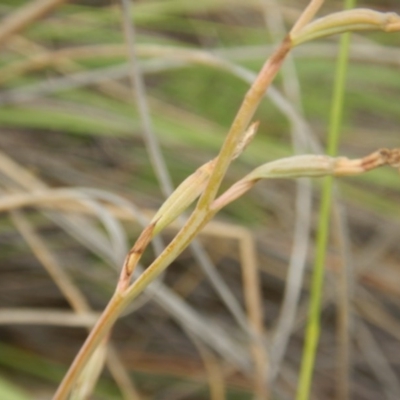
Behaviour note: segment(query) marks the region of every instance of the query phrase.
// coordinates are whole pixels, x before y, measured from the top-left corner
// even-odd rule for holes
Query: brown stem
[[[130,280],[135,268],[146,248],[153,236],[154,229],[157,222],[157,220],[146,227],[142,232],[134,245],[128,253],[125,259],[123,267],[120,276],[117,288],[117,292],[122,293],[129,287]]]
[[[90,333],[84,344],[75,358],[67,373],[64,377],[55,394],[52,400],[65,400],[86,363],[90,358],[96,348],[109,332],[114,323],[117,319],[120,313],[125,306],[126,302],[124,297],[116,293],[111,299],[104,311]]]
[[[358,174],[372,170],[381,166],[388,165],[394,168],[400,168],[400,148],[389,149],[383,148],[360,159],[352,160],[347,159],[349,158],[338,158],[336,164],[335,163],[334,175],[337,176],[353,175]]]
[[[20,7],[13,13],[2,19],[0,26],[0,45],[3,45],[12,35],[17,33],[31,23],[49,12],[56,7],[57,7],[67,0],[37,0],[26,2],[26,4]]]
[[[217,192],[223,177],[235,153],[238,143],[251,120],[266,90],[279,70],[287,54],[291,48],[291,39],[287,36],[280,46],[264,65],[252,86],[247,93],[237,114],[221,150],[207,186],[192,215],[173,240],[162,253],[128,289],[128,286],[131,272],[138,256],[136,252],[131,261],[128,254],[117,290],[106,309],[93,329],[60,385],[53,400],[64,400],[70,391],[72,386],[84,367],[90,356],[100,341],[109,330],[118,317],[120,311],[133,299],[171,263],[189,244],[202,228],[215,214],[218,210],[210,210],[210,206]],[[148,238],[144,231],[140,238]]]
[[[287,35],[279,47],[266,62],[262,68],[256,79],[246,94],[242,103],[235,117],[217,160],[216,165],[205,190],[199,201],[197,209],[207,209],[214,199],[234,153],[242,134],[249,124],[265,92],[279,70],[287,54],[291,48],[291,39]]]
[[[303,28],[312,20],[319,9],[323,4],[325,0],[312,0],[308,5],[294,25],[290,33],[291,34],[293,35],[297,33]]]

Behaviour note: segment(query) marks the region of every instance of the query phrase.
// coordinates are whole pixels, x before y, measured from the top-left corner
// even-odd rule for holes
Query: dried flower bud
[[[155,235],[177,218],[203,191],[207,183],[215,164],[215,159],[203,165],[181,183],[171,195],[164,203],[157,212],[151,221],[156,223],[153,235]]]

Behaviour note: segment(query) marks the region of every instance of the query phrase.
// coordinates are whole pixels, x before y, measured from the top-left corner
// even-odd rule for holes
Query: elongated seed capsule
[[[253,170],[253,171],[244,178],[246,180],[252,180],[282,178],[313,177],[323,176],[333,174],[335,165],[336,159],[325,155],[301,155],[297,156],[288,157],[273,161],[262,165]]]
[[[191,175],[184,180],[169,197],[159,209],[152,220],[155,224],[155,228],[152,235],[155,235],[177,218],[186,208],[190,206],[194,201],[203,191],[207,183],[215,164],[215,159],[214,159],[201,166]]]
[[[181,214],[198,198],[205,188],[215,165],[217,159],[214,159],[203,165],[181,183],[164,203],[157,212],[152,221],[155,225],[153,232],[153,237],[173,221]],[[243,134],[242,138],[239,142],[232,158],[233,159],[237,158],[245,149],[254,137],[259,124],[258,122],[253,122]]]
[[[325,155],[298,155],[284,158],[269,162],[258,167],[251,172],[232,186],[224,193],[214,201],[211,208],[217,210],[221,208],[238,198],[246,192],[260,180],[265,179],[291,178],[306,177],[319,177],[333,174],[336,159]]]
[[[355,9],[342,11],[330,14],[324,17],[315,20],[307,25],[302,29],[291,37],[293,47],[305,42],[330,35],[351,31],[372,30],[382,30],[388,32],[400,30],[400,16],[392,12],[384,13],[368,9],[357,8]]]
[[[400,149],[396,148],[391,150],[387,149],[381,149],[365,157],[358,159],[351,159],[344,157],[338,157],[334,158],[326,155],[301,155],[284,158],[261,165],[233,185],[212,203],[211,209],[215,211],[220,209],[244,194],[261,179],[295,178],[304,177],[344,176],[356,175],[387,164],[400,170]]]

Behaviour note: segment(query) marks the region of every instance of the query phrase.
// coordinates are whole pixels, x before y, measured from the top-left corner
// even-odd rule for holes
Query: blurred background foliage
[[[38,20],[32,21],[4,42],[0,50],[0,147],[3,152],[51,187],[94,187],[120,194],[142,209],[155,210],[164,200],[144,146],[138,112],[131,92],[120,6],[117,0],[76,0],[63,3]],[[249,84],[225,71],[162,52],[166,48],[198,49],[215,54],[256,73],[275,45],[264,20],[269,7],[260,0],[158,0],[134,1],[132,18],[137,29],[137,44],[154,127],[175,186],[204,162],[215,156]],[[399,380],[398,356],[400,351],[399,274],[399,172],[384,168],[359,177],[340,180],[338,187],[348,220],[350,243],[356,276],[355,305],[357,315],[368,323],[395,375]],[[373,32],[352,35],[340,155],[358,158],[383,147],[399,147],[400,105],[400,35]],[[202,362],[190,340],[165,311],[151,301],[118,325],[114,337],[126,364],[144,398],[171,399],[198,399],[210,397]],[[265,308],[263,312],[267,330],[274,327],[280,306],[293,233],[295,185],[292,181],[261,182],[252,192],[224,209],[217,218],[230,225],[250,228],[257,246]],[[1,324],[0,365],[3,378],[26,390],[26,395],[11,391],[1,399],[48,398],[86,334],[84,329],[38,325]],[[19,234],[8,214],[2,213],[0,229],[1,261],[0,299],[3,307],[68,309],[68,305]],[[293,53],[301,90],[301,107],[318,140],[324,146],[339,37],[333,37],[298,47]],[[116,276],[99,256],[91,253],[40,214],[28,209],[26,215],[64,265],[96,310],[101,310],[112,292]],[[261,123],[256,139],[229,171],[224,187],[263,162],[293,154],[288,120],[268,98],[264,100],[255,118]],[[167,274],[164,281],[199,311],[229,327],[233,322],[188,253],[183,255]],[[334,368],[334,300],[326,300],[321,350],[315,382],[316,398],[333,399],[335,380],[330,374]],[[242,303],[239,257],[234,239],[221,235],[217,238],[205,235],[201,240],[223,276]],[[353,399],[379,399],[390,398],[361,350],[354,350],[352,387]],[[292,398],[295,387],[290,371],[297,371],[301,354],[302,332],[300,328],[292,338],[285,365],[290,370],[275,398]],[[238,372],[226,378],[227,399],[252,399],[252,383]],[[277,5],[288,30],[307,1],[278,0]],[[122,398],[106,372],[97,391],[98,398]],[[0,0],[0,17],[4,20],[29,2],[25,0]],[[399,1],[359,1],[359,6],[400,13]],[[319,15],[341,10],[341,1],[327,1]],[[123,222],[131,244],[140,230],[131,222]],[[314,182],[314,210],[318,210],[319,182]],[[182,289],[182,274],[194,275],[187,278],[193,290]],[[331,251],[328,268],[334,271],[337,254]],[[368,301],[375,306],[373,313],[356,304]],[[14,190],[2,177],[2,193]],[[275,87],[282,91],[282,76],[277,76]]]

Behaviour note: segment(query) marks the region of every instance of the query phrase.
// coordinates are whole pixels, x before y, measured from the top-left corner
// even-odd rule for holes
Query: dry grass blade
[[[263,179],[301,178],[301,177],[348,176],[357,175],[367,172],[385,165],[398,169],[400,164],[400,149],[396,148],[391,150],[387,149],[381,149],[362,158],[352,160],[345,157],[333,157],[321,155],[301,155],[284,158],[261,165],[233,185],[215,200],[212,204],[212,209],[219,210],[238,198],[248,191],[258,182]]]
[[[67,0],[32,0],[25,5],[19,8],[17,11],[3,19],[0,25],[0,46],[12,35],[19,32],[31,23],[48,13],[53,9],[65,2]]]
[[[365,356],[370,367],[380,382],[383,390],[385,393],[385,398],[388,400],[395,400],[399,398],[400,394],[400,383],[396,374],[392,368],[386,357],[380,348],[377,342],[372,334],[365,324],[361,321],[357,321],[356,330],[357,330],[356,337],[358,344]]]
[[[111,342],[108,346],[107,357],[107,365],[111,372],[113,377],[121,391],[124,400],[139,400],[143,399],[142,395],[140,394],[133,381],[130,375],[122,362],[118,353]]]
[[[160,209],[160,218],[159,225],[162,225],[162,218],[167,217],[166,225],[171,220],[176,218],[186,207],[188,202],[191,202],[201,194],[208,181],[203,174],[204,183],[198,185],[197,190],[193,190],[193,184],[196,184],[196,175],[193,176],[195,182],[189,181],[192,177],[183,182],[179,188],[174,193],[172,182],[159,144],[153,130],[149,107],[143,78],[138,61],[136,53],[135,27],[132,19],[131,0],[121,0],[122,10],[122,19],[127,45],[130,64],[129,75],[134,95],[137,103],[142,126],[143,134],[150,160],[164,196],[168,198],[166,203],[167,209]],[[244,314],[235,298],[214,267],[199,243],[195,241],[189,245],[194,255],[200,264],[215,288],[239,324],[246,332],[248,331],[245,321]],[[234,159],[241,153],[251,140],[255,133],[257,125],[253,125],[236,146],[236,152],[233,156]],[[182,196],[186,196],[185,183],[189,184],[189,193],[187,202],[183,200],[184,205],[174,204],[174,197],[177,193],[178,201],[182,201]],[[215,166],[214,160],[202,167],[206,169],[206,177],[210,176]],[[172,201],[175,209],[174,213],[169,213],[168,204]],[[125,271],[123,271],[123,282],[129,282],[129,277],[125,276]],[[154,235],[159,228],[155,224]],[[179,191],[179,189],[183,189],[183,195]],[[123,283],[121,287],[126,287]],[[198,171],[200,174],[204,171]],[[154,217],[157,219],[158,215]]]
[[[71,392],[70,399],[75,400],[87,399],[91,396],[94,389],[101,373],[105,362],[108,344],[108,339],[106,339],[98,346],[84,369],[81,374],[78,378],[76,384]]]
[[[355,307],[360,315],[367,321],[372,324],[380,328],[398,340],[400,340],[400,324],[397,319],[392,316],[386,309],[383,305],[382,305],[375,299],[373,295],[369,294],[367,290],[363,289],[360,289],[358,299],[354,301]]]
[[[11,214],[13,220],[18,229],[29,245],[35,255],[44,266],[69,303],[78,315],[82,314],[84,316],[91,312],[90,306],[85,298],[63,269],[55,256],[49,250],[47,245],[33,229],[26,218],[18,211],[12,211]],[[1,163],[0,169],[22,186],[43,188],[46,186],[41,181],[34,177],[8,157],[3,154],[0,159]],[[122,382],[121,391],[125,397],[131,399],[140,399],[131,382],[127,383],[130,379],[117,355],[114,352],[108,359],[108,366],[117,383]],[[33,316],[25,314],[23,315],[19,314],[20,318],[25,317],[29,319]],[[93,377],[93,385],[97,378],[96,373]],[[90,207],[94,205],[86,201],[86,205]],[[104,222],[104,215],[107,219],[107,211],[106,214],[101,214]],[[119,244],[125,241],[117,240]],[[66,318],[64,323],[68,323],[68,318]],[[52,319],[57,318],[53,314]],[[70,324],[74,322],[73,317]]]
[[[80,322],[79,326],[83,325],[80,316],[85,317],[86,326],[90,329],[98,318],[97,314],[93,315],[87,302],[81,293],[69,278],[45,244],[41,239],[33,230],[27,221],[20,212],[12,211],[12,217],[14,222],[37,257],[41,261],[77,314],[68,318],[68,315],[58,312],[53,315],[42,314],[38,316],[32,311],[28,314],[15,313],[14,319],[20,317],[20,321],[25,318],[24,323],[44,323],[61,324],[60,319],[63,325],[76,326]],[[113,352],[111,356],[107,356],[109,369],[117,382],[123,382],[121,390],[125,397],[131,399],[135,398],[139,399],[138,394],[131,383],[125,383],[130,380],[117,355]],[[102,369],[100,362],[100,358],[96,357],[92,361],[100,370],[96,369],[89,374],[90,378],[86,376],[85,380],[89,379],[94,385]],[[81,390],[87,391],[91,389],[85,385]],[[91,317],[88,322],[86,316],[89,312]]]
[[[344,206],[336,202],[333,209],[334,217],[334,223],[336,228],[334,232],[336,245],[340,253],[340,259],[338,267],[337,286],[337,292],[336,299],[338,311],[338,326],[337,330],[338,344],[337,369],[337,377],[338,385],[336,393],[337,400],[345,400],[350,398],[350,379],[352,368],[351,345],[350,341],[354,332],[353,321],[352,302],[356,284],[353,273],[354,269],[354,264],[352,261],[348,228],[348,221]]]
[[[147,290],[154,296],[154,300],[163,308],[167,310],[172,317],[177,320],[190,332],[213,349],[225,359],[234,365],[246,374],[251,374],[251,364],[246,349],[247,346],[237,341],[232,333],[226,331],[214,321],[212,321],[199,313],[182,300],[170,289],[164,285],[153,284],[149,285]]]
[[[211,351],[199,340],[188,331],[187,333],[196,347],[196,348],[199,353],[204,364],[205,370],[206,370],[210,394],[210,400],[224,400],[226,397],[226,390],[224,378],[224,374],[219,361]]]
[[[42,70],[51,67],[63,73],[78,71],[83,68],[77,62],[92,58],[109,59],[115,57],[120,57],[126,55],[126,45],[117,44],[99,45],[90,45],[57,49],[50,51],[21,37],[15,37],[7,44],[11,49],[24,55],[26,46],[35,47],[35,54],[30,54],[26,60],[12,62],[0,68],[0,83],[4,83],[23,74]],[[215,58],[231,63],[258,60],[261,54],[269,53],[273,50],[272,46],[232,47],[225,49],[217,50],[211,54],[199,49],[177,47],[171,46],[162,46],[155,44],[137,44],[137,52],[139,57],[162,57],[175,58],[184,61],[202,63],[201,59],[206,63]],[[349,58],[353,61],[363,63],[381,64],[391,66],[399,66],[398,49],[387,46],[383,46],[373,42],[361,43],[351,43]],[[323,58],[334,59],[337,54],[337,43],[324,42],[323,44],[317,43],[308,43],[293,50],[292,56],[298,60],[318,57]],[[123,98],[131,97],[131,91],[127,88],[114,81],[109,81],[113,85],[118,85],[124,92]],[[143,72],[147,71],[146,63],[143,63]],[[128,65],[124,73],[128,76]],[[184,67],[181,62],[177,67]],[[294,87],[293,80],[289,86]],[[166,68],[171,68],[171,65],[166,65]],[[254,74],[251,70],[247,72]]]
[[[99,313],[92,312],[78,313],[69,311],[53,310],[48,309],[44,310],[15,308],[10,309],[2,308],[0,311],[0,324],[3,325],[13,324],[34,325],[44,325],[91,328],[99,317]]]
[[[143,134],[150,160],[154,171],[157,177],[164,196],[167,197],[173,192],[173,185],[157,139],[154,133],[151,120],[149,107],[146,96],[146,91],[136,54],[136,42],[134,25],[132,19],[131,4],[131,0],[121,0],[122,10],[122,20],[127,43],[127,47],[130,63],[129,76],[131,80],[132,90],[136,100],[142,125]]]
[[[20,89],[16,89],[0,94],[0,104],[10,104],[33,100],[39,97],[59,91],[94,84],[107,84],[107,90],[109,90],[110,79],[116,79],[128,76],[129,72],[129,65],[123,65],[110,67],[88,72],[83,72],[77,73],[61,78],[55,78],[48,81],[35,84]],[[205,51],[153,45],[143,45],[139,47],[141,56],[164,57],[166,58],[162,69],[167,69],[171,67],[166,61],[172,59],[174,63],[178,63],[178,67],[182,67],[182,62],[206,65],[224,70],[244,81],[250,84],[255,80],[256,74],[252,71],[230,62]],[[301,136],[302,140],[309,144],[314,152],[321,152],[321,148],[313,138],[312,132],[308,123],[282,94],[272,86],[266,91],[266,95],[291,122]],[[121,91],[119,87],[118,92],[126,100],[126,91]],[[151,72],[151,68],[147,68],[143,65],[143,71]],[[115,87],[112,92],[115,94]]]
[[[44,241],[37,235],[21,212],[17,211],[13,211],[11,214],[12,220],[18,230],[24,238],[39,261],[40,261],[71,306],[78,314],[90,312],[90,308],[85,298],[77,288],[57,260],[48,249],[48,248]]]
[[[314,21],[301,29],[296,31],[292,36],[294,47],[304,42],[316,39],[334,34],[360,30],[382,30],[388,32],[392,32],[400,30],[400,16],[393,12],[383,13],[368,9],[356,9],[346,10],[330,14]]]
[[[252,341],[251,348],[254,361],[254,366],[255,394],[257,398],[264,399],[269,397],[269,389],[267,383],[267,379],[270,367],[264,340],[264,327],[262,307],[262,297],[260,289],[260,281],[259,270],[257,264],[254,241],[249,232],[245,232],[240,241],[240,249],[243,260],[242,267],[242,271],[244,295],[248,314],[249,324],[256,336]]]
[[[295,35],[296,34],[300,31],[306,26],[307,26],[314,17],[318,11],[322,6],[324,2],[324,0],[311,0],[301,15],[296,22],[291,30],[291,35]]]

